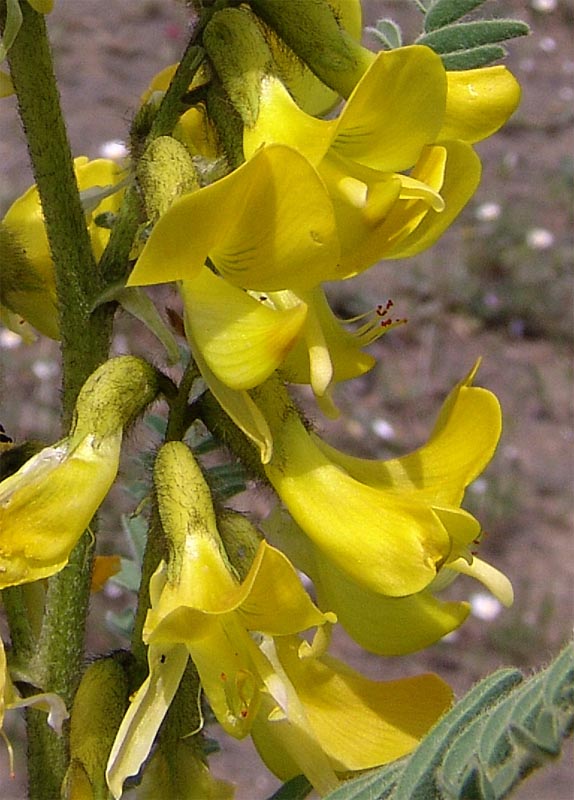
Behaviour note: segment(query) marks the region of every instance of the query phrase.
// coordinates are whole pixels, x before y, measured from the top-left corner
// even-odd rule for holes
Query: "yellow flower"
[[[208,257],[220,275],[235,286],[256,291],[273,291],[288,288],[311,289],[323,280],[337,277],[339,249],[331,203],[321,180],[307,160],[293,149],[278,145],[263,150],[230,174],[210,185],[182,197],[174,203],[155,225],[128,281],[128,285],[144,285],[192,279],[198,276]]]
[[[361,350],[392,327],[394,323],[386,324],[376,312],[369,321],[358,319],[347,322],[363,322],[355,331],[349,331],[334,315],[321,287],[297,294],[291,291],[261,293],[244,291],[232,285],[205,267],[195,279],[181,282],[180,291],[184,302],[186,332],[194,351],[200,351],[201,357],[218,380],[231,389],[238,391],[248,390],[260,384],[279,368],[286,381],[310,384],[325,413],[336,414],[329,395],[333,385],[365,373],[374,365],[375,359]]]
[[[0,300],[3,305],[29,322],[43,334],[55,339],[59,338],[57,302],[54,271],[38,190],[35,184],[13,203],[4,217],[0,233],[0,251],[3,279],[0,291]],[[85,157],[79,157],[73,162],[79,189],[83,193],[84,205],[89,207],[85,215],[95,257],[98,261],[109,239],[110,231],[95,224],[95,220],[98,214],[117,211],[121,202],[123,190],[114,191],[113,187],[118,185],[123,176],[122,169],[112,161],[104,159],[89,160]],[[16,249],[19,259],[15,262],[10,245]],[[101,195],[107,188],[112,190],[109,194]]]
[[[107,361],[85,383],[77,398],[75,422],[70,435],[56,444],[43,449],[29,460],[16,472],[0,483],[0,588],[38,580],[54,574],[66,565],[71,551],[105,497],[117,474],[123,428],[157,393],[156,374],[152,367],[138,358],[127,356]]]
[[[227,732],[239,738],[249,734],[265,683],[267,666],[249,632],[256,631],[272,636],[293,634],[335,619],[316,608],[302,587],[294,569],[283,554],[262,542],[245,579],[241,584],[233,575],[222,550],[209,491],[191,453],[183,443],[175,442],[164,446],[158,455],[154,475],[161,521],[170,546],[169,563],[162,562],[150,582],[151,607],[144,626],[144,640],[148,645],[149,676],[135,696],[118,733],[108,764],[108,783],[114,796],[119,797],[125,776],[136,773],[151,748],[157,730],[177,689],[189,655],[198,670],[202,685],[216,717]]]
[[[379,53],[356,86],[338,118],[331,120],[316,119],[302,112],[279,80],[271,75],[262,80],[259,115],[255,124],[244,130],[244,152],[248,159],[260,148],[278,142],[297,149],[317,168],[333,200],[341,246],[342,266],[345,277],[356,274],[382,258],[408,257],[430,246],[451,223],[475,191],[480,175],[480,161],[464,139],[475,141],[497,129],[508,118],[518,103],[518,86],[508,72],[475,71],[467,83],[461,73],[450,79],[438,55],[420,45]]]
[[[334,621],[334,615],[320,613],[304,590],[285,556],[262,541],[242,584],[233,575],[222,551],[208,490],[190,451],[181,443],[170,443],[161,449],[154,472],[161,522],[169,543],[170,561],[161,563],[150,583],[151,607],[144,626],[144,639],[148,645],[149,676],[136,694],[121,725],[108,762],[108,784],[115,798],[120,796],[124,778],[137,772],[150,750],[157,731],[174,696],[190,655],[198,671],[202,686],[220,725],[238,739],[254,731],[257,745],[265,752],[264,759],[275,769],[282,752],[287,754],[284,767],[296,774],[303,772],[322,794],[338,786],[337,772],[362,769],[397,758],[410,751],[451,702],[450,690],[437,677],[429,676],[386,684],[369,681],[322,655],[325,647],[310,647],[296,636],[298,632]],[[359,730],[351,742],[345,740],[350,724]],[[407,698],[414,698],[416,709],[404,705]]]
[[[260,755],[270,769],[283,780],[288,780],[301,772],[301,766],[311,758],[306,752],[308,735],[315,739],[335,772],[340,774],[372,768],[400,758],[412,751],[430,728],[452,703],[452,691],[437,675],[427,674],[394,681],[375,681],[366,678],[324,652],[324,645],[316,646],[316,641],[322,637],[319,631],[312,646],[293,635],[263,641],[261,648],[282,680],[282,690],[265,697],[252,729],[251,734]],[[306,775],[313,770],[313,763],[307,765]]]
[[[315,582],[321,604],[334,611],[350,635],[366,649],[386,655],[396,655],[424,648],[460,625],[468,614],[468,604],[440,601],[432,592],[461,572],[481,581],[508,606],[512,601],[512,589],[506,577],[471,553],[481,532],[478,522],[459,507],[466,487],[481,473],[493,454],[501,429],[500,410],[496,398],[487,390],[471,386],[478,365],[453,390],[445,402],[428,443],[405,457],[384,461],[373,461],[347,456],[307,433],[307,452],[315,459],[303,468],[303,459],[292,463],[287,455],[283,471],[265,469],[299,527],[277,514],[270,520],[266,531]],[[429,570],[428,548],[434,539],[437,554]],[[301,433],[295,433],[292,426],[290,446],[285,439],[285,455]],[[294,498],[294,488],[305,495],[301,506]],[[414,549],[412,539],[421,541],[423,556]],[[281,445],[275,438],[275,453]],[[337,512],[343,505],[345,514]]]

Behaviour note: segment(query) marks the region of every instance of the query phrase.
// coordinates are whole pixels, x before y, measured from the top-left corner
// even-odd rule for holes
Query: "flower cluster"
[[[137,256],[122,295],[136,287],[175,282],[181,299],[185,334],[193,362],[231,431],[229,442],[246,446],[279,500],[257,531],[244,517],[216,508],[203,473],[188,445],[169,436],[155,458],[153,499],[163,552],[149,581],[140,639],[147,649],[147,675],[117,716],[118,731],[106,731],[107,757],[85,762],[81,745],[66,778],[71,796],[81,781],[104,781],[117,799],[125,782],[151,757],[146,792],[152,793],[174,760],[154,741],[192,663],[217,722],[233,737],[251,736],[264,762],[283,780],[303,773],[322,796],[350,774],[408,755],[451,703],[451,690],[434,674],[387,682],[369,680],[327,654],[331,629],[338,622],[362,648],[380,655],[403,655],[428,646],[463,624],[469,604],[441,600],[437,593],[461,572],[479,580],[507,606],[513,591],[506,577],[474,555],[481,524],[461,507],[465,491],[491,460],[501,432],[501,410],[494,394],[473,384],[478,364],[449,392],[427,442],[412,453],[381,462],[350,456],[329,445],[306,423],[289,392],[289,384],[309,385],[322,413],[336,417],[335,386],[370,371],[376,359],[364,349],[399,323],[379,307],[353,320],[338,320],[329,304],[324,283],[351,280],[383,259],[406,259],[432,246],[456,218],[477,189],[482,165],[473,145],[501,128],[517,105],[520,89],[504,66],[450,73],[429,47],[408,46],[374,55],[359,44],[361,25],[359,0],[281,3],[255,0],[214,11],[201,36],[206,58],[187,93],[192,100],[170,135],[148,142],[133,170],[146,214],[131,252]],[[124,427],[168,385],[146,361],[128,356],[108,361],[88,379],[78,398],[72,432],[62,441],[41,451],[0,484],[0,588],[37,581],[59,571],[116,477]],[[6,214],[0,228],[0,244],[11,266],[0,295],[4,316],[13,327],[25,319],[46,336],[59,338],[57,288],[37,190],[33,186]],[[74,164],[97,264],[124,196],[123,171],[110,161],[79,159]],[[229,787],[210,779],[200,758],[178,781],[189,782],[183,796],[229,796]],[[143,112],[153,114],[177,66],[158,74],[142,99]],[[79,700],[72,714],[72,731],[90,715]],[[110,663],[93,672],[111,681],[119,665]],[[316,601],[305,590],[297,569],[313,581]],[[119,299],[117,287],[111,287],[104,301]]]

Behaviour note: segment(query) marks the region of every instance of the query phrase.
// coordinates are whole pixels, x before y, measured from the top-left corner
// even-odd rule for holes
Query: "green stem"
[[[63,384],[62,407],[63,426],[67,427],[72,417],[77,394],[86,379],[107,357],[114,309],[107,305],[90,314],[91,299],[103,288],[100,273],[95,262],[77,187],[69,144],[60,104],[44,17],[34,11],[28,3],[22,3],[22,25],[8,54],[11,75],[43,210],[54,266],[60,318]],[[79,680],[82,666],[85,624],[90,588],[93,536],[85,533],[72,555],[67,568],[50,580],[46,596],[46,614],[31,673],[43,675],[42,689],[59,693],[69,708]],[[60,738],[47,726],[45,714],[32,710],[28,713],[29,797],[33,800],[59,800],[61,785],[69,759],[67,730]],[[5,21],[6,3],[0,0],[0,26]]]
[[[202,49],[194,45],[204,25],[197,27],[155,115],[148,106],[144,106],[135,117],[130,134],[132,158],[136,160],[141,156],[149,144],[157,137],[171,133],[184,109],[182,105],[182,98],[203,61],[204,53]],[[139,191],[136,186],[131,186],[125,193],[124,199],[113,226],[109,241],[100,261],[100,270],[108,286],[118,281],[124,281],[129,268],[130,253],[140,224],[143,220],[143,207]]]
[[[149,590],[149,582],[161,559],[167,555],[164,535],[159,516],[156,499],[154,496],[143,562],[137,608],[131,640],[131,650],[136,660],[138,673],[143,681],[147,670],[147,648],[142,639],[144,623],[150,605]],[[199,372],[194,362],[190,359],[176,393],[169,387],[165,388],[171,390],[164,393],[170,405],[165,441],[178,441],[182,439],[189,425],[188,410],[188,398],[191,387]]]
[[[142,573],[139,590],[137,607],[131,639],[131,652],[135,659],[134,678],[136,687],[140,685],[147,675],[147,647],[144,643],[142,637],[144,624],[148,609],[150,608],[149,583],[162,558],[166,558],[167,550],[156,501],[154,495],[148,530],[148,535],[142,565]]]
[[[107,357],[111,327],[110,310],[101,309],[90,315],[90,300],[101,287],[100,275],[95,262],[77,187],[70,149],[60,104],[44,17],[34,11],[28,3],[22,3],[23,24],[8,54],[11,76],[16,92],[21,120],[26,136],[33,169],[41,201],[54,264],[59,307],[63,365],[63,422],[66,427],[71,419],[76,396],[86,378]]]
[[[248,438],[225,412],[211,393],[207,390],[194,404],[197,408],[197,415],[204,423],[213,436],[233,453],[252,476],[253,478],[268,484],[268,480],[262,465],[258,450]]]
[[[190,359],[182,377],[177,394],[170,402],[170,406],[165,437],[165,441],[180,441],[184,436],[189,425],[189,394],[196,378],[199,377],[200,373],[193,359]]]

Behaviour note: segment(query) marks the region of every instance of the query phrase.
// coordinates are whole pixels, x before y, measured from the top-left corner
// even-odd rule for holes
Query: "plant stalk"
[[[78,392],[88,376],[108,357],[114,308],[105,305],[90,314],[90,302],[103,285],[94,259],[74,172],[72,158],[60,104],[44,17],[26,3],[21,3],[22,25],[8,54],[11,77],[17,97],[20,116],[42,205],[54,266],[60,318],[62,365],[62,422],[65,429],[70,425]],[[86,532],[75,549],[66,568],[50,580],[46,595],[46,613],[31,672],[42,676],[42,690],[59,693],[69,709],[80,678],[83,658],[85,622],[89,598],[94,536]],[[28,713],[29,797],[33,800],[60,800],[60,788],[69,759],[67,729],[60,738],[47,724],[45,714],[32,710]],[[0,0],[0,25],[4,26],[6,15],[6,0]]]

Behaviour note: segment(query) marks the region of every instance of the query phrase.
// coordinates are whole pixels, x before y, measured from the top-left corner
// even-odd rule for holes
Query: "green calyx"
[[[84,673],[74,700],[71,714],[70,735],[70,764],[63,783],[62,796],[65,800],[73,800],[87,798],[98,800],[109,797],[105,775],[105,771],[109,753],[127,706],[129,693],[128,678],[124,664],[127,654],[120,653],[98,660],[89,665]]]
[[[87,380],[80,391],[76,402],[74,420],[72,427],[72,438],[79,439],[91,434],[97,439],[103,439],[117,434],[137,417],[156,397],[160,388],[160,374],[147,362],[135,356],[121,356],[109,360],[99,367]]]
[[[230,561],[241,581],[245,580],[263,537],[249,520],[242,514],[231,509],[224,509],[217,514],[218,529]]]
[[[259,111],[259,99],[261,80],[272,69],[272,56],[256,17],[248,9],[227,8],[215,13],[204,31],[203,43],[220,81],[245,125],[252,126],[256,122]]]
[[[262,18],[309,68],[319,77],[321,81],[345,97],[349,95],[369,64],[371,56],[342,26],[335,10],[327,0],[291,0],[287,3],[274,0],[251,0],[250,4],[256,14]]]
[[[170,582],[177,583],[185,560],[186,548],[194,537],[208,539],[215,543],[224,558],[224,551],[218,531],[211,493],[202,473],[201,469],[188,447],[183,442],[168,442],[159,451],[154,467],[154,483],[159,513],[169,552],[168,574]]]

